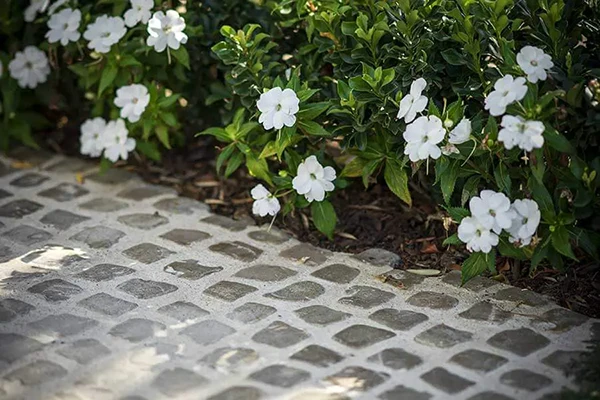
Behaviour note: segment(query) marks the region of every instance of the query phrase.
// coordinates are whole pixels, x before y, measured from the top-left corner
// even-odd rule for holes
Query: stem
[[[282,197],[293,192],[294,190],[292,189],[290,190],[289,190],[283,193],[279,194],[276,194],[273,196],[278,197]]]
[[[528,113],[524,106],[522,105],[520,101],[518,101],[517,104],[518,104],[525,115],[525,117],[528,117]]]
[[[270,231],[273,225],[277,215],[276,213],[273,217],[269,226],[267,229],[267,232],[271,232]]]
[[[167,45],[167,50],[168,62],[169,66],[171,63],[171,57],[169,48]]]
[[[469,155],[466,159],[464,163],[460,166],[464,166],[469,160],[473,154],[476,149],[477,145],[477,141],[474,138],[470,139],[472,140],[474,144],[472,149]]]
[[[520,260],[515,259],[511,267],[512,276],[514,280],[515,281],[520,279],[521,277],[521,267]]]

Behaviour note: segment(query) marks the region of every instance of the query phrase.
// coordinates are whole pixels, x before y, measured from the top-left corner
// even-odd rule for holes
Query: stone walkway
[[[600,335],[600,323],[556,306],[536,294],[478,278],[461,290],[457,274],[432,279],[392,270],[394,255],[376,249],[356,256],[319,250],[279,233],[211,214],[204,204],[176,196],[169,189],[147,185],[123,170],[112,170],[100,177],[90,165],[79,160],[41,157],[36,153],[17,163],[4,159],[3,163],[21,168],[0,167],[0,399],[128,399],[192,399],[229,400],[282,399],[309,400],[354,398],[392,400],[465,399],[475,400],[550,399],[564,387],[575,387],[565,373],[593,334]],[[377,276],[392,271],[385,281]]]

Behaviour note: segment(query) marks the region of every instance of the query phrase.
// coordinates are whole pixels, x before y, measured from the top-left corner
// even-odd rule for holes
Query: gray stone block
[[[271,293],[265,294],[265,297],[281,300],[292,301],[306,301],[314,299],[322,295],[326,290],[320,285],[314,282],[308,281],[303,281],[294,283],[279,290]]]
[[[393,332],[361,324],[356,324],[344,329],[333,336],[333,339],[349,347],[358,349],[370,346],[374,344],[391,338],[397,335]]]
[[[57,353],[80,364],[86,365],[110,354],[110,350],[100,342],[94,339],[82,339],[65,345],[57,350]]]
[[[281,321],[275,321],[265,328],[251,337],[256,342],[279,348],[285,348],[297,344],[311,336],[302,330],[293,327]]]
[[[125,233],[119,230],[103,226],[95,226],[93,227],[89,227],[70,238],[70,239],[86,243],[90,247],[96,249],[110,248],[112,246],[125,236]]]

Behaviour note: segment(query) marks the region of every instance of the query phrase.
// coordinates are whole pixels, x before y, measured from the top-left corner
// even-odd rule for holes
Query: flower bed
[[[384,183],[405,206],[414,206],[414,190],[424,191],[440,205],[440,219],[448,235],[442,245],[463,247],[471,254],[462,264],[463,282],[483,272],[498,274],[498,256],[531,263],[531,274],[541,265],[561,269],[582,257],[598,257],[600,161],[597,138],[600,131],[598,70],[598,8],[592,3],[571,4],[562,0],[498,1],[340,1],[326,0],[252,2],[237,0],[204,3],[107,0],[99,2],[34,0],[22,14],[19,1],[13,1],[1,17],[10,48],[0,56],[8,71],[2,77],[4,149],[17,140],[36,147],[33,131],[80,126],[80,153],[99,158],[104,168],[135,154],[159,163],[165,151],[213,136],[220,144],[215,168],[227,178],[243,167],[257,181],[250,193],[254,201],[253,212],[267,223],[296,214],[309,215],[311,223],[328,238],[334,238],[338,218],[331,197],[352,185]]]

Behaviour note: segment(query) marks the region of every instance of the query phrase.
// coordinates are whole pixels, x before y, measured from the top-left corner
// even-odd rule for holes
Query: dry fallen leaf
[[[435,276],[440,275],[441,271],[436,269],[407,269],[406,271],[417,275],[428,276]]]
[[[507,259],[505,263],[499,268],[499,272],[503,272],[510,271],[511,267],[509,260]]]
[[[84,184],[85,179],[83,174],[79,172],[75,174],[75,178],[78,184]]]
[[[456,270],[460,271],[462,268],[462,266],[458,264],[451,264],[450,267],[451,270]]]
[[[354,240],[359,240],[354,235],[344,232],[338,232],[337,235],[344,238]]]
[[[11,167],[17,169],[28,169],[33,168],[33,164],[30,163],[26,161],[14,161],[11,163]]]
[[[430,243],[424,243],[422,249],[421,248],[421,253],[426,254],[432,254],[439,253],[439,249],[437,247],[435,243]]]

